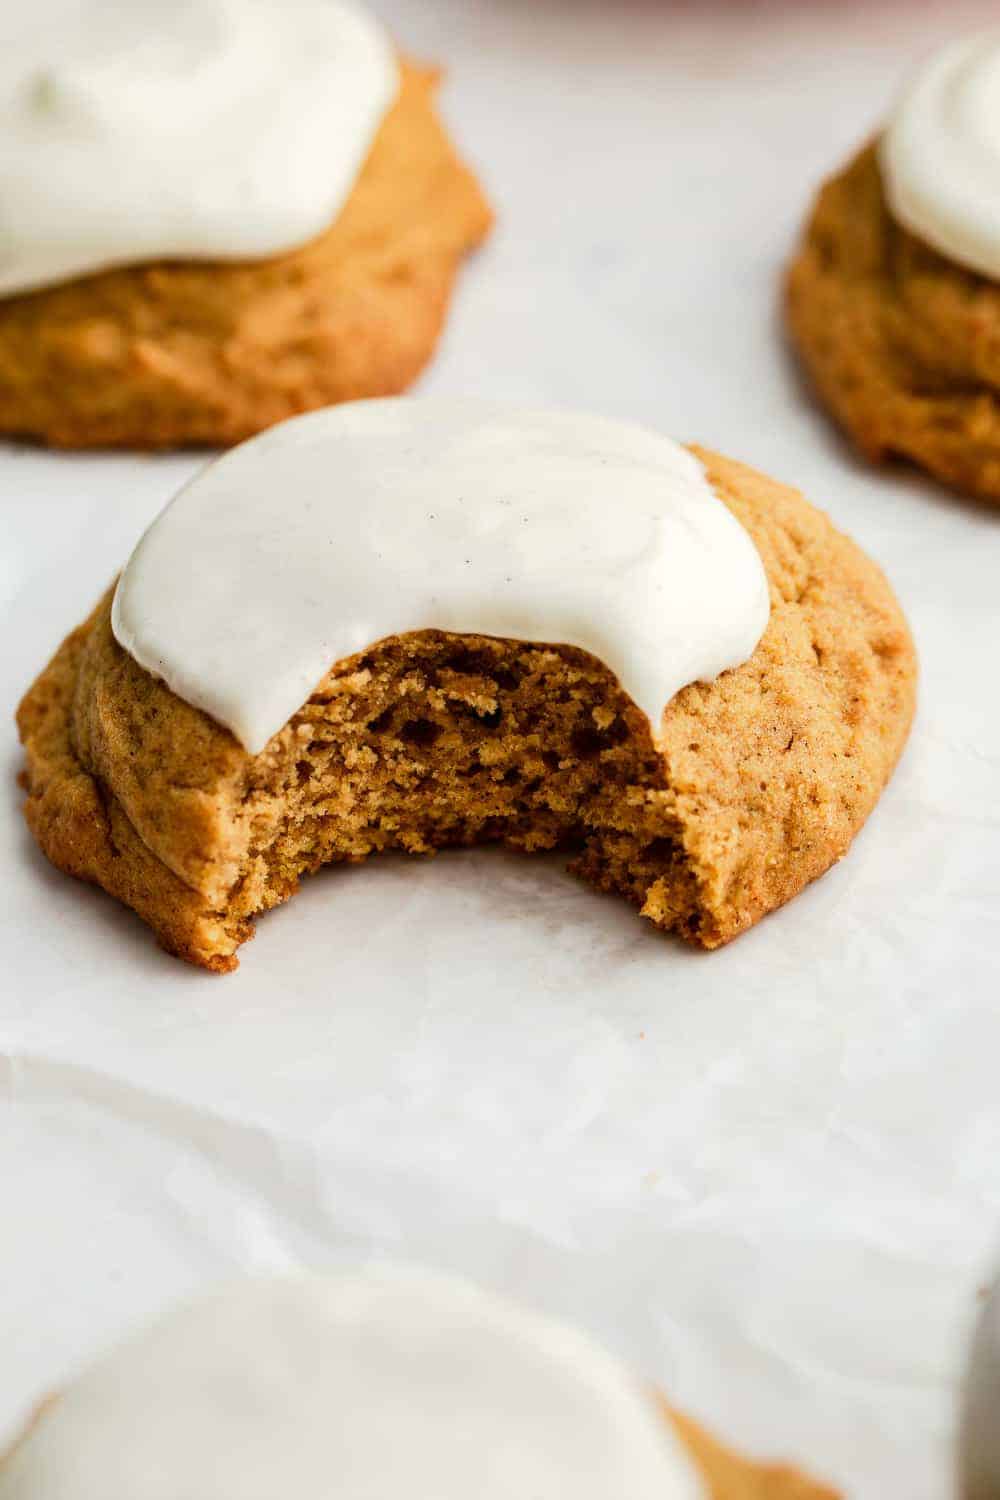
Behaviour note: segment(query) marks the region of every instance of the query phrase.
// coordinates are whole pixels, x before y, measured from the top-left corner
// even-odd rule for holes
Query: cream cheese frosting
[[[351,188],[399,82],[393,47],[376,20],[352,0],[93,0],[31,0],[8,8],[0,57],[0,295],[21,292],[106,268],[156,259],[237,259],[267,256],[301,245],[332,223]]]
[[[953,261],[990,278],[1000,279],[1000,27],[952,42],[924,63],[903,91],[880,141],[880,159],[888,204],[895,218],[906,228]]]
[[[119,581],[112,609],[113,634],[139,664],[232,731],[248,751],[258,754],[304,703],[333,664],[385,637],[426,628],[578,646],[604,661],[657,728],[664,706],[686,683],[713,678],[750,657],[767,625],[770,595],[762,564],[751,539],[716,495],[696,457],[658,432],[597,417],[479,404],[395,398],[330,408],[285,422],[225,454],[185,487],[141,538]]]
[[[705,1492],[678,1441],[637,1379],[585,1336],[442,1274],[396,1266],[240,1282],[176,1310],[116,1350],[66,1388],[0,1469],[0,1500],[327,1500],[332,1494],[358,1500],[697,1500]]]

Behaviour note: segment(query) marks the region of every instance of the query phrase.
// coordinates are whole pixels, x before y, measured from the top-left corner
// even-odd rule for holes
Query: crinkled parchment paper
[[[573,405],[635,417],[719,447],[799,484],[885,564],[909,612],[923,659],[920,721],[897,777],[849,858],[796,902],[728,949],[706,958],[659,937],[623,907],[577,886],[555,862],[476,853],[321,873],[290,906],[264,920],[237,976],[210,978],[163,956],[133,916],[48,868],[22,831],[10,711],[37,668],[103,589],[142,529],[196,460],[0,454],[3,744],[0,1056],[0,1436],[94,1349],[185,1291],[236,1271],[379,1253],[443,1264],[584,1322],[726,1437],[763,1454],[786,1454],[867,1499],[946,1500],[955,1379],[975,1298],[1000,1232],[1000,712],[997,690],[999,516],[905,474],[880,476],[855,465],[803,393],[782,347],[775,308],[780,267],[813,187],[873,125],[908,61],[973,8],[738,7],[398,0],[383,9],[411,49],[450,62],[446,109],[487,178],[502,215],[494,242],[465,275],[440,358],[422,388]]]

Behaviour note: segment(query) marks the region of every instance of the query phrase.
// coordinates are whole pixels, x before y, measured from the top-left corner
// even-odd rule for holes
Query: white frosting
[[[0,293],[19,292],[108,267],[163,258],[244,258],[272,255],[305,242],[332,223],[349,191],[399,82],[393,49],[377,22],[351,0],[87,0],[27,0],[5,6],[3,46],[0,50]]]
[[[694,1469],[650,1396],[627,1371],[584,1336],[453,1279],[399,1267],[322,1276],[247,1281],[183,1308],[124,1345],[63,1391],[0,1473],[0,1500],[328,1500],[670,1500],[697,1500],[705,1495]]]
[[[302,705],[333,663],[390,635],[427,628],[575,645],[605,661],[657,727],[664,706],[684,684],[712,678],[750,657],[768,623],[769,597],[763,566],[750,538],[713,491],[697,459],[669,439],[641,428],[592,417],[511,409],[483,403],[394,399],[338,406],[288,421],[227,453],[184,488],[141,539],[119,581],[111,619],[117,640],[142,666],[229,728],[251,753],[258,753]]]
[[[880,147],[882,171],[890,210],[898,221],[949,259],[989,277],[1000,280],[1000,28],[953,42],[925,63],[902,93],[884,133]]]
[[[1000,1283],[998,1283],[982,1312],[976,1333],[965,1383],[960,1439],[961,1500],[1000,1500]]]

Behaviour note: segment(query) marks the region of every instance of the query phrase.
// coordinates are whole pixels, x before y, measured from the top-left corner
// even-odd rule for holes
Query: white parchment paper
[[[51,456],[11,447],[0,453],[3,749],[0,806],[0,1443],[35,1400],[115,1335],[188,1290],[233,1272],[383,1252],[454,1268],[585,1324],[733,1442],[803,1463],[863,1500],[946,1500],[955,1381],[976,1296],[1000,1234],[1000,984],[998,959],[1000,721],[996,670],[1000,517],[908,474],[876,475],[855,464],[808,401],[783,350],[775,308],[780,269],[814,186],[874,124],[909,61],[950,28],[991,12],[988,6],[685,7],[592,0],[393,0],[381,9],[411,50],[449,62],[445,109],[493,191],[501,217],[495,240],[465,275],[440,357],[421,388],[576,406],[642,419],[740,456],[802,487],[886,565],[915,626],[923,667],[920,719],[898,775],[849,858],[792,905],[716,956],[690,954],[563,874],[558,862],[474,853],[322,873],[288,907],[264,920],[237,976],[214,979],[165,958],[133,916],[47,867],[22,829],[10,711],[62,635],[81,618],[195,459]]]

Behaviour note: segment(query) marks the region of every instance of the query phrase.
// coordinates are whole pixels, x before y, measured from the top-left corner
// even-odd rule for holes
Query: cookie
[[[107,447],[157,448],[232,444],[297,412],[353,398],[400,392],[415,379],[434,351],[461,259],[490,231],[491,210],[473,175],[458,158],[433,107],[437,73],[404,62],[399,96],[387,114],[347,203],[326,232],[301,248],[262,262],[164,262],[114,270],[0,301],[0,432],[68,448]]]
[[[26,752],[27,821],[39,845],[56,866],[102,887],[138,912],[168,951],[219,973],[232,969],[257,915],[292,896],[302,875],[330,861],[359,861],[385,848],[425,854],[450,846],[492,842],[523,851],[567,848],[577,872],[598,888],[623,895],[658,927],[708,949],[730,941],[838,861],[875,805],[905,743],[915,705],[916,657],[904,617],[881,570],[796,491],[708,451],[695,450],[715,491],[756,544],[772,594],[769,624],[751,659],[709,683],[693,682],[670,700],[654,745],[649,722],[600,660],[576,648],[428,630],[389,638],[334,664],[309,699],[259,755],[249,755],[229,731],[173,693],[120,648],[110,626],[111,593],[67,639],[23,700],[17,720]]]
[[[285,1481],[289,1494],[310,1497],[339,1488],[342,1493],[386,1496],[407,1491],[421,1497],[477,1496],[489,1500],[559,1493],[585,1500],[696,1500],[835,1500],[834,1493],[785,1466],[762,1466],[734,1454],[670,1406],[582,1332],[498,1297],[454,1276],[383,1262],[282,1277],[250,1277],[176,1307],[108,1353],[40,1407],[0,1466],[1,1500],[146,1500],[166,1494],[197,1495],[205,1500],[272,1494]]]
[[[870,144],[822,188],[787,276],[785,305],[791,337],[822,401],[865,458],[876,461],[900,458],[911,461],[953,487],[995,503],[1000,497],[1000,284],[950,260],[899,224],[889,210],[876,144]]]

